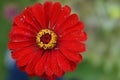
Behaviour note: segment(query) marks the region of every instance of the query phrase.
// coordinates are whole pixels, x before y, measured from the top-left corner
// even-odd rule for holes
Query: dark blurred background
[[[120,0],[51,0],[54,1],[58,1],[62,3],[62,5],[68,4],[67,5],[71,6],[72,10],[72,13],[77,12],[77,13],[82,21],[85,23],[85,30],[88,34],[88,39],[86,45],[87,43],[87,49],[86,53],[83,53],[83,59],[82,63],[78,65],[77,69],[73,72],[72,73],[70,72],[65,75],[65,79],[68,80],[120,80]],[[0,80],[5,80],[8,74],[8,70],[9,66],[8,64],[11,64],[5,60],[9,58],[10,57],[6,55],[7,49],[8,38],[8,34],[12,26],[11,27],[12,21],[14,16],[20,13],[26,6],[35,4],[35,2],[40,2],[42,3],[46,0],[0,0]],[[33,78],[30,80],[38,80],[34,78]]]

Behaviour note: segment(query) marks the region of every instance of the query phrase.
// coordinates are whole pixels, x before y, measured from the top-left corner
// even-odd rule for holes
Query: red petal
[[[13,59],[18,59],[23,56],[29,54],[38,48],[37,46],[29,46],[31,47],[27,47],[16,51],[13,51],[11,56],[12,56]]]
[[[27,22],[28,19],[28,16],[30,18],[30,16],[28,15],[26,16],[26,14],[28,12],[25,11],[21,14],[19,16],[17,16],[14,18],[14,22],[16,25],[19,26],[20,28],[24,28],[33,31],[33,32],[37,32],[39,30],[39,27],[37,27],[36,25],[33,26],[33,25],[30,24],[33,23],[33,21]],[[14,24],[13,24],[13,27],[14,27]],[[36,29],[36,27],[38,28]],[[24,13],[24,14],[23,14]],[[29,19],[30,20],[30,19]]]
[[[38,76],[43,75],[45,71],[45,64],[48,54],[44,53],[43,54],[43,55],[36,65],[35,68],[35,74]]]
[[[30,27],[38,32],[40,29],[40,27],[36,20],[32,14],[32,8],[31,7],[27,7],[22,14],[25,21],[31,25]]]
[[[76,63],[78,63],[82,61],[82,56],[78,53],[65,49],[61,47],[59,48],[61,52],[67,59]]]
[[[48,77],[45,73],[39,76],[41,78],[47,78],[48,80]]]
[[[48,22],[46,18],[45,11],[44,13],[43,5],[38,3],[36,4],[32,7],[32,12],[36,20],[38,21],[42,28],[47,28],[48,24],[47,22]]]
[[[62,55],[60,51],[57,51],[56,54],[56,56],[58,64],[62,70],[66,72],[67,71],[71,71],[71,69],[69,61]]]
[[[48,17],[46,17],[48,22],[47,22],[49,25],[50,15],[53,5],[52,2],[45,2],[44,5],[45,15]]]
[[[31,41],[36,42],[36,38],[34,37],[32,38],[21,35],[15,35],[11,37],[10,40],[12,42],[20,42]]]
[[[76,41],[81,42],[87,40],[87,34],[85,32],[75,31],[77,32],[72,32],[65,35],[60,38],[60,40],[67,41]]]
[[[56,21],[56,25],[54,30],[57,30],[64,21],[65,23],[65,21],[68,17],[70,14],[71,10],[69,6],[66,6],[62,8],[60,12]]]
[[[17,66],[20,70],[24,72],[26,67],[27,66]]]
[[[54,27],[56,20],[57,19],[61,8],[61,4],[58,2],[57,2],[53,4],[52,10],[50,14],[50,29],[52,29]]]
[[[40,49],[38,50],[34,53],[35,55],[33,59],[31,61],[27,66],[25,70],[28,74],[28,75],[32,76],[30,75],[34,75],[35,69],[35,67],[38,62],[41,58],[42,50]]]
[[[43,75],[39,76],[41,78],[51,80],[56,80],[56,76],[55,75],[48,77],[50,76],[48,76],[44,73]]]
[[[12,31],[13,30],[15,29],[18,28],[32,32],[34,34],[38,32],[35,30],[34,29],[31,25],[25,22],[26,23],[24,23],[20,25],[18,23],[18,26],[15,22],[13,25]]]
[[[71,66],[71,71],[74,71],[76,68],[77,67],[76,63],[70,62]]]
[[[20,66],[24,66],[28,64],[33,58],[35,56],[34,52],[33,52],[29,54],[24,56],[17,60],[17,65]]]
[[[15,50],[29,46],[34,45],[32,44],[37,44],[35,42],[31,41],[28,41],[24,42],[10,42],[9,41],[8,46],[10,50]]]
[[[55,80],[57,79],[53,77],[51,77],[47,79],[51,80]]]
[[[64,31],[61,35],[64,36],[69,35],[69,34],[74,32],[77,31],[82,32],[84,29],[84,23],[82,22],[78,22],[77,24]]]
[[[56,58],[58,56],[55,54],[59,54],[55,52],[57,51],[52,51],[51,58],[51,67],[54,74],[55,75],[58,77],[60,77],[64,75],[64,70],[63,72],[61,68],[60,68]]]
[[[13,27],[12,31],[10,32],[9,37],[12,38],[12,36],[17,35],[22,35],[30,37],[36,37],[36,34],[26,29],[21,28],[17,27]]]
[[[48,55],[45,65],[45,71],[47,76],[52,76],[53,72],[51,69],[51,53],[49,52],[44,54],[48,54]]]
[[[79,42],[75,41],[63,41],[65,40],[61,41],[62,42],[58,41],[60,42],[60,46],[62,47],[66,47],[65,48],[70,50],[73,51],[78,52],[82,52],[86,51],[86,47],[84,43]]]
[[[56,29],[55,30],[56,32],[60,34],[61,33],[65,31],[67,29],[78,23],[79,19],[77,15],[75,14],[70,15],[68,18],[67,18],[65,22]],[[55,27],[56,27],[56,26],[55,25]]]

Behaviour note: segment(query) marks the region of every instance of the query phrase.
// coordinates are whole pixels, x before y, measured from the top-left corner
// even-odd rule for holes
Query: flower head
[[[81,54],[80,53],[84,52],[86,47],[84,43],[87,38],[87,36],[85,32],[82,30],[84,30],[84,26],[83,22],[81,22],[76,14],[72,14],[70,13],[71,11],[70,7],[66,5],[63,8],[59,2],[51,3],[53,2],[46,2],[43,4],[38,3],[31,7],[27,7],[22,13],[14,18],[13,26],[11,31],[9,35],[10,41],[8,44],[9,49],[12,50],[12,58],[15,59],[17,64],[20,69],[26,72],[27,72],[28,75],[33,76],[39,76],[43,78],[47,78],[52,80],[52,79],[63,76],[65,72],[69,71],[73,71],[76,67],[77,64],[81,62],[82,58]]]

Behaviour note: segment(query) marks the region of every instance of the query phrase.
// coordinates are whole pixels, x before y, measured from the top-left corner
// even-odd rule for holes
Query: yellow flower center
[[[52,30],[46,29],[41,29],[43,30],[39,31],[36,37],[36,40],[37,44],[39,47],[45,49],[43,50],[50,49],[51,49],[55,47],[56,45],[57,40],[57,36]]]

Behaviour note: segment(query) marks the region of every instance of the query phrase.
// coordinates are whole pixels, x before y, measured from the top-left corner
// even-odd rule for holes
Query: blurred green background
[[[62,3],[62,5],[67,5],[71,6],[72,10],[72,13],[77,12],[77,13],[82,21],[85,23],[85,29],[88,34],[88,39],[86,44],[87,44],[87,52],[82,54],[84,58],[83,59],[82,63],[78,65],[77,69],[74,72],[70,73],[70,72],[65,75],[66,80],[120,80],[120,0],[51,0],[54,1],[58,1]],[[8,38],[8,34],[12,26],[11,27],[13,16],[21,12],[26,6],[35,4],[35,2],[39,2],[43,3],[45,0],[1,0],[0,3],[0,80],[5,80],[5,78],[8,72],[5,61],[5,53],[7,49]],[[10,10],[8,9],[12,6],[13,11],[11,12],[13,13],[9,13]]]

